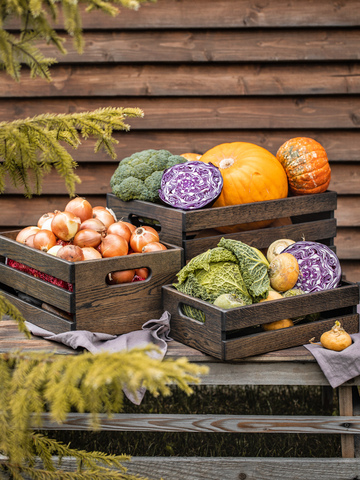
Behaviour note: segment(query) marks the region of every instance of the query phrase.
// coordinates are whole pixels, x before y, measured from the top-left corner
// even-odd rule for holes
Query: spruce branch
[[[44,175],[49,173],[53,167],[63,179],[70,196],[75,196],[75,186],[82,181],[75,173],[77,164],[63,144],[63,143],[76,150],[81,143],[81,137],[85,139],[93,136],[97,141],[94,149],[96,153],[102,147],[112,158],[116,158],[114,144],[119,143],[113,136],[114,131],[123,130],[127,131],[130,127],[124,120],[129,117],[143,117],[143,111],[138,108],[123,108],[107,107],[88,112],[68,114],[43,114],[30,118],[6,122],[0,122],[0,163],[0,195],[5,189],[5,177],[7,173],[11,181],[16,188],[23,185],[25,197],[31,198],[33,194],[40,195]]]
[[[131,459],[126,455],[119,456],[73,449],[69,446],[33,432],[32,428],[41,428],[41,414],[48,411],[53,419],[61,425],[73,407],[93,415],[90,428],[94,429],[98,428],[97,415],[103,411],[109,416],[122,410],[123,389],[127,388],[135,394],[140,387],[145,386],[152,395],[170,395],[169,385],[176,385],[186,393],[191,394],[190,383],[200,383],[199,375],[206,373],[208,368],[189,363],[185,357],[177,360],[170,359],[163,361],[151,357],[147,354],[157,349],[150,344],[148,347],[113,353],[105,352],[94,354],[87,352],[72,356],[65,356],[42,352],[28,353],[19,351],[0,355],[0,379],[5,388],[0,394],[0,424],[3,428],[0,433],[0,450],[5,458],[0,460],[0,469],[16,478],[23,480],[23,474],[34,479],[58,479],[75,480],[114,479],[141,480],[136,476],[129,475],[122,463]],[[68,472],[61,469],[64,457],[74,457],[77,462],[77,471]],[[37,457],[41,460],[42,466],[36,462]],[[53,457],[58,459],[56,466]]]
[[[27,338],[31,338],[31,335],[25,323],[25,319],[18,309],[8,300],[0,293],[0,320],[2,320],[5,315],[10,317],[18,323],[19,331],[25,334]]]
[[[43,38],[48,44],[52,43],[61,54],[66,55],[67,51],[63,46],[64,38],[60,37],[53,27],[53,23],[58,21],[58,16],[62,14],[64,31],[73,38],[73,42],[78,53],[83,53],[84,43],[80,5],[87,5],[85,12],[96,10],[108,15],[116,16],[120,11],[117,5],[130,9],[137,10],[141,4],[151,0],[29,0],[2,0],[0,7],[0,68],[2,68],[17,81],[19,82],[22,64],[28,66],[33,77],[39,76],[51,81],[49,67],[57,60],[53,58],[46,58],[35,44]],[[6,31],[6,21],[13,18],[19,19],[20,24],[18,37]]]

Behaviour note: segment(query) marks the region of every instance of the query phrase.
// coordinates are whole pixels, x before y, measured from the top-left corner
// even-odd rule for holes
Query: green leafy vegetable
[[[265,257],[256,249],[240,241],[222,238],[217,246],[230,250],[235,255],[238,261],[243,279],[249,293],[255,302],[257,302],[266,297],[270,288],[270,281],[268,273],[269,264]]]

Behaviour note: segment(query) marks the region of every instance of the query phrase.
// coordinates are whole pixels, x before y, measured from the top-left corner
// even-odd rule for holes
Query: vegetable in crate
[[[240,142],[219,144],[201,155],[200,161],[213,164],[219,168],[224,182],[222,191],[219,197],[212,207],[219,207],[285,198],[288,194],[288,180],[284,168],[274,155],[267,150],[252,143]],[[220,232],[228,233],[265,227],[271,223],[273,219],[244,224],[240,224],[217,228]]]
[[[266,297],[270,288],[270,281],[268,272],[269,264],[266,258],[259,250],[240,241],[222,238],[217,246],[227,249],[233,253],[236,257],[240,267],[241,273],[248,291],[254,302],[257,302]]]
[[[288,178],[290,191],[294,195],[300,195],[326,192],[331,179],[331,171],[326,151],[318,142],[311,138],[303,137],[295,137],[282,144],[277,152],[276,157],[285,169]]]
[[[178,291],[202,300],[212,303],[222,294],[231,293],[242,299],[247,306],[253,302],[246,288],[236,256],[230,250],[220,247],[215,247],[191,259],[187,265],[180,270],[177,275],[178,281],[174,286]],[[205,317],[202,311],[187,305],[183,305],[183,313],[188,316],[203,322],[205,321]]]
[[[163,173],[159,193],[159,199],[166,204],[179,209],[187,210],[200,209],[213,203],[220,194],[223,186],[223,179],[219,169],[212,164],[205,164],[199,161],[189,161],[184,164],[178,164],[166,169]]]
[[[112,189],[112,193],[123,201],[138,200],[153,202],[159,202],[159,197],[158,192],[160,188],[162,175],[164,170],[174,165],[188,162],[183,156],[172,155],[168,150],[156,150],[150,149],[134,153],[129,157],[124,158],[119,164],[110,180],[110,185]]]
[[[266,331],[269,331],[281,329],[290,327],[295,325],[291,319],[284,319],[276,321],[265,324],[262,324],[262,329]],[[280,293],[273,290],[269,290],[267,297],[259,301],[261,302],[282,299],[283,297]]]
[[[327,246],[318,242],[304,241],[299,241],[287,247],[284,252],[290,253],[297,259],[299,266],[299,276],[294,288],[299,288],[307,293],[335,288],[339,285],[341,278],[341,268],[339,259],[333,251]]]

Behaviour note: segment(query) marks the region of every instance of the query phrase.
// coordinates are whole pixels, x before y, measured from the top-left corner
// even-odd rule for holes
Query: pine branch
[[[17,308],[0,293],[0,321],[5,315],[9,316],[18,323],[19,331],[25,334],[27,338],[31,338],[31,335],[25,324],[25,319]]]
[[[1,450],[6,458],[0,462],[0,467],[16,478],[22,479],[22,473],[34,479],[64,479],[69,480],[120,479],[135,480],[140,478],[127,474],[121,463],[130,459],[125,455],[109,455],[99,452],[86,452],[34,433],[31,428],[35,425],[41,427],[41,413],[48,411],[55,421],[62,423],[73,408],[92,413],[93,419],[90,428],[97,429],[97,413],[106,411],[108,415],[122,410],[123,391],[125,387],[134,393],[142,386],[147,387],[152,395],[170,395],[169,385],[176,385],[187,393],[191,393],[190,383],[199,383],[199,375],[206,373],[206,368],[192,364],[185,359],[161,361],[146,355],[155,349],[155,345],[144,348],[114,353],[102,352],[94,355],[88,352],[79,355],[67,356],[39,352],[35,353],[15,352],[0,355],[0,379],[5,387],[5,393],[0,392],[0,424],[7,436],[1,436]],[[71,456],[77,459],[78,467],[76,472],[66,472],[56,467],[61,467],[63,458]],[[38,467],[35,463],[37,456],[42,460],[44,469]],[[58,465],[54,465],[53,460],[54,455],[60,459]]]
[[[143,112],[137,108],[117,108],[107,107],[88,112],[69,114],[44,114],[22,120],[0,123],[0,157],[3,161],[0,167],[0,195],[5,189],[5,174],[9,174],[10,179],[16,188],[23,185],[25,196],[29,198],[35,193],[40,195],[43,177],[54,168],[63,179],[70,196],[75,196],[75,185],[82,180],[74,173],[77,165],[68,151],[60,142],[62,142],[75,149],[82,143],[80,137],[86,139],[94,136],[97,140],[94,150],[96,153],[102,146],[112,158],[116,158],[116,153],[113,146],[117,141],[113,136],[114,131],[123,130],[127,131],[131,127],[124,122],[127,117],[143,117]],[[35,185],[30,184],[29,171]]]
[[[82,26],[82,21],[79,4],[87,4],[86,12],[97,10],[114,17],[120,12],[116,5],[120,5],[126,8],[137,10],[139,6],[149,0],[82,0],[78,1],[70,0],[2,0],[0,7],[0,68],[2,68],[18,82],[20,78],[21,65],[27,65],[30,69],[31,77],[41,76],[51,82],[51,77],[49,67],[57,61],[53,58],[46,58],[35,45],[41,38],[54,45],[61,54],[66,55],[67,52],[63,45],[64,39],[59,36],[52,26],[52,22],[57,22],[60,12],[64,20],[64,29],[73,39],[74,46],[79,53],[83,53],[84,45]],[[4,27],[8,19],[14,17],[20,19],[20,33],[18,37],[8,33]]]

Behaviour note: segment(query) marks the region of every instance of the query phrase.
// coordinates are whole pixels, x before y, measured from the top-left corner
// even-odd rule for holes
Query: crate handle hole
[[[185,317],[190,318],[188,319],[198,322],[196,323],[204,324],[206,321],[206,315],[204,311],[196,307],[191,306],[185,303],[180,302],[178,306],[178,314]]]
[[[106,275],[105,279],[105,283],[111,286],[135,283],[141,281],[149,281],[151,277],[152,273],[151,269],[148,267],[141,267],[134,269],[118,270],[110,272]]]

